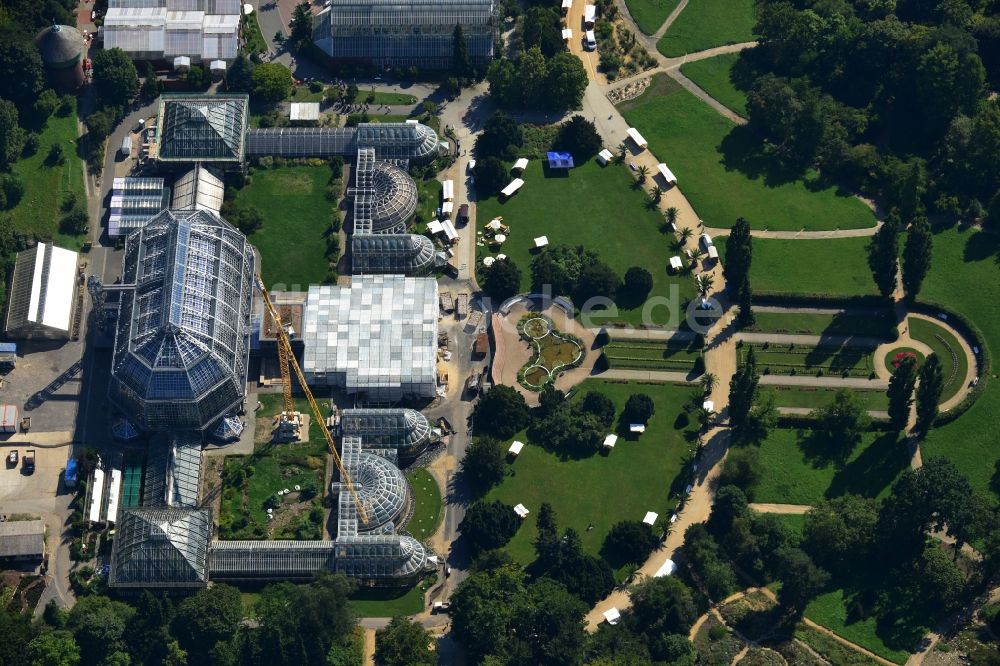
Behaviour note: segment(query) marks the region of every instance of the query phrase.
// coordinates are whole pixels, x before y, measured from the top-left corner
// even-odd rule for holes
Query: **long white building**
[[[232,61],[238,53],[242,0],[109,0],[102,30],[105,49],[120,48],[135,60],[172,60],[178,57],[188,57],[193,63],[219,60]]]

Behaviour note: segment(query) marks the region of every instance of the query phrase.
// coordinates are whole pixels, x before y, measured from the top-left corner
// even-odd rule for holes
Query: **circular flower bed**
[[[908,357],[915,359],[918,367],[923,363],[924,359],[923,354],[910,347],[901,347],[890,350],[885,356],[884,363],[887,370],[891,373],[899,366],[903,359]]]
[[[585,350],[580,340],[568,334],[560,333],[549,319],[536,313],[532,313],[522,318],[518,325],[518,332],[534,346],[532,356],[518,374],[519,384],[532,391],[540,391],[546,384],[551,383],[564,371],[579,366],[585,355]]]

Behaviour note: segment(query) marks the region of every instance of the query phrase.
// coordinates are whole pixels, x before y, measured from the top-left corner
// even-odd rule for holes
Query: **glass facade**
[[[243,235],[221,218],[209,211],[164,211],[127,239],[123,264],[122,291],[114,346],[110,399],[141,428],[148,431],[205,430],[241,403],[244,397],[249,351],[249,335],[254,266],[253,250]]]
[[[342,436],[360,436],[367,447],[393,449],[397,449],[402,456],[413,455],[424,449],[431,441],[432,432],[430,424],[422,413],[412,409],[346,409],[341,412],[339,428]]]
[[[209,510],[198,510],[163,508],[136,508],[123,510],[117,525],[111,560],[109,584],[116,588],[135,587],[198,588],[207,584],[208,542],[212,525]]]
[[[416,122],[398,123],[366,123],[356,127],[334,128],[305,127],[262,128],[248,129],[246,140],[246,152],[248,157],[280,156],[285,157],[326,157],[337,155],[348,157],[354,156],[359,148],[374,148],[377,159],[403,159],[421,162],[433,159],[438,153],[438,136],[432,128]]]
[[[221,95],[207,96],[171,94],[161,96],[157,121],[157,132],[156,155],[159,160],[186,162],[198,161],[219,162],[242,162],[244,155],[244,142],[248,121],[248,95]]]
[[[399,274],[416,277],[429,275],[435,267],[435,248],[433,242],[425,236],[413,234],[373,235],[355,235],[351,236],[351,265],[353,274]]]
[[[444,69],[452,66],[453,50],[452,34],[456,25],[462,25],[470,58],[475,65],[485,65],[492,59],[495,44],[498,38],[500,21],[498,6],[493,0],[338,0],[315,16],[313,42],[335,61],[368,63],[380,67],[415,66],[423,68]]]

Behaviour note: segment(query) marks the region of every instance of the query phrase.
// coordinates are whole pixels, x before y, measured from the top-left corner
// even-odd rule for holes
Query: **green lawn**
[[[86,239],[82,236],[69,236],[59,232],[59,221],[62,216],[60,205],[68,193],[75,194],[80,204],[85,206],[84,169],[82,161],[77,155],[77,116],[75,111],[64,117],[54,114],[49,117],[46,127],[39,135],[39,148],[35,154],[18,161],[12,166],[12,171],[20,176],[25,189],[23,197],[10,212],[16,231],[28,235],[35,235],[44,240],[50,240],[63,247],[78,250]],[[65,160],[63,164],[50,166],[46,164],[46,159],[52,146],[57,144],[63,147]]]
[[[696,52],[723,45],[752,41],[755,20],[753,0],[692,0],[669,28],[657,45],[659,51],[670,58]]]
[[[351,610],[359,617],[384,617],[407,616],[421,612],[424,608],[424,594],[428,588],[436,582],[436,576],[432,576],[409,588],[376,588],[359,590],[350,599]]]
[[[839,666],[876,666],[880,663],[864,654],[856,651],[813,628],[800,623],[795,630],[795,637],[802,641],[815,651],[827,659],[829,663]]]
[[[805,520],[805,516],[801,514],[769,514],[776,519],[793,535],[799,540],[802,536]]]
[[[242,20],[242,31],[245,41],[244,51],[248,54],[263,53],[267,51],[267,43],[263,35],[257,19],[257,13],[244,16]]]
[[[755,308],[755,325],[744,329],[753,332],[769,332],[804,335],[833,336],[854,335],[890,339],[896,327],[895,316],[887,309],[881,314],[866,312],[862,314],[842,313],[832,314],[789,312],[765,312]]]
[[[324,98],[324,91],[321,89],[320,91],[316,92],[311,91],[307,83],[296,87],[295,87],[288,101],[297,102],[321,102]]]
[[[613,340],[602,348],[610,368],[660,370],[700,374],[703,368],[702,349],[653,341],[627,340]]]
[[[679,4],[679,0],[626,0],[626,4],[629,13],[641,31],[648,35],[654,34],[664,22],[669,15]]]
[[[878,295],[867,262],[867,238],[851,238],[804,240],[766,239],[754,238],[751,281],[755,294],[778,293],[810,294],[839,297],[844,296]],[[725,239],[720,238],[715,244],[719,251],[721,260],[725,263]]]
[[[422,541],[435,532],[440,521],[441,515],[441,494],[437,483],[427,470],[420,468],[407,474],[407,478],[413,491],[414,505],[413,515],[406,528],[414,538]]]
[[[845,464],[838,464],[835,453],[823,439],[813,436],[811,432],[777,427],[772,431],[760,447],[761,462],[767,472],[755,488],[753,496],[756,502],[814,505],[825,499],[849,493],[872,497],[880,496],[888,492],[888,487],[901,471],[909,466],[909,457],[905,444],[897,440],[895,435],[875,432],[865,434],[849,456]]]
[[[733,68],[741,56],[737,53],[731,53],[683,64],[681,68],[681,72],[718,101],[740,115],[746,117],[746,92],[737,88],[733,80]]]
[[[654,285],[649,297],[661,297],[678,304],[694,295],[693,283],[689,276],[675,277],[667,273],[667,262],[674,251],[669,248],[674,238],[661,232],[662,218],[658,211],[647,208],[645,192],[631,188],[633,179],[627,167],[622,165],[599,166],[593,159],[569,171],[567,176],[544,175],[541,160],[530,163],[523,178],[526,183],[516,195],[503,203],[494,198],[479,200],[477,215],[481,229],[493,217],[501,216],[511,231],[501,250],[522,270],[522,291],[531,289],[530,261],[533,256],[533,238],[546,234],[551,244],[581,245],[596,252],[621,277],[630,266],[641,266],[653,275]],[[597,326],[617,319],[636,325],[642,321],[642,307],[620,308],[619,314],[593,317]],[[672,314],[665,305],[651,309],[653,323],[668,323]],[[672,298],[672,289],[676,289],[677,298]],[[489,248],[479,248],[485,253]]]
[[[738,127],[682,88],[665,74],[657,74],[649,88],[639,98],[621,103],[619,107],[627,121],[642,133],[654,154],[669,166],[678,179],[679,186],[707,226],[728,228],[740,217],[747,219],[757,229],[788,230],[822,230],[872,227],[876,223],[872,212],[855,198],[821,182],[816,172],[803,172],[798,166],[784,164],[746,127]]]
[[[941,398],[942,402],[951,398],[963,387],[968,368],[968,361],[959,342],[950,331],[932,322],[923,319],[909,318],[908,323],[911,337],[930,346],[941,362],[945,382]]]
[[[1000,239],[995,234],[979,232],[973,229],[960,230],[952,229],[935,235],[932,268],[923,285],[921,296],[945,305],[962,313],[974,322],[985,337],[995,364],[1000,362],[1000,272],[996,261],[1000,250]],[[933,429],[921,446],[923,457],[943,456],[952,460],[979,491],[989,491],[995,462],[1000,454],[996,446],[996,434],[1000,429],[1000,383],[992,379],[978,401],[962,416],[948,425]]]
[[[366,103],[376,105],[404,106],[416,104],[418,100],[415,96],[403,93],[383,92],[360,89],[354,98],[353,103],[361,104]],[[371,96],[371,101],[368,100]]]
[[[664,516],[673,508],[680,484],[678,476],[684,462],[693,452],[693,444],[686,441],[684,429],[688,421],[679,417],[692,391],[691,386],[615,383],[590,378],[577,388],[577,396],[592,390],[599,390],[613,400],[619,412],[630,394],[645,393],[653,399],[656,410],[641,438],[634,441],[622,437],[609,455],[598,454],[582,459],[563,460],[527,439],[523,432],[512,438],[528,442],[511,467],[512,474],[486,496],[486,500],[498,499],[511,505],[524,504],[531,512],[506,548],[517,562],[527,565],[534,560],[533,541],[536,535],[535,521],[540,504],[548,501],[556,512],[560,531],[571,527],[579,533],[585,550],[596,555],[612,525],[624,519],[641,520],[647,511],[654,511]],[[593,524],[594,529],[587,531],[588,524]]]
[[[764,374],[785,375],[807,374],[812,375],[846,376],[861,378],[869,377],[873,373],[872,349],[852,347],[798,345],[787,343],[755,343],[749,344],[744,342],[739,346],[738,359],[741,366],[749,348],[753,347],[757,364]]]
[[[890,648],[879,635],[876,618],[870,617],[849,622],[847,608],[849,600],[845,598],[845,589],[837,589],[818,596],[807,606],[805,617],[833,631],[839,635],[889,660],[899,664],[905,663],[909,656],[909,650],[897,648]]]
[[[775,406],[785,407],[817,408],[831,403],[838,389],[789,386],[767,386],[765,390],[775,395]],[[852,393],[859,398],[869,410],[886,411],[888,404],[888,399],[885,391],[873,390],[862,390],[852,389]]]
[[[267,286],[284,285],[286,289],[306,289],[309,285],[323,282],[329,273],[324,233],[330,222],[330,215],[334,205],[324,197],[331,170],[325,166],[296,166],[257,170],[253,175],[251,183],[239,191],[236,200],[239,205],[258,207],[264,216],[264,226],[249,237],[250,242],[260,251],[262,261],[261,274]]]

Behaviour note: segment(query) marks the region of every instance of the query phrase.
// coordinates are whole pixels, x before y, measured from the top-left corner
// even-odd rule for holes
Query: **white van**
[[[584,41],[584,47],[588,50],[592,50],[596,49],[597,45],[594,30],[587,30],[585,34]]]

